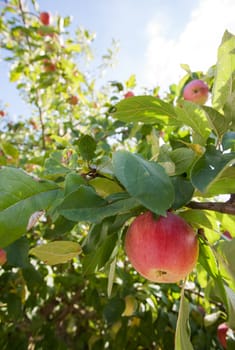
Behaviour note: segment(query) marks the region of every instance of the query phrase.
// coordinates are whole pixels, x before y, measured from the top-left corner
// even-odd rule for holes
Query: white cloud
[[[193,71],[200,70],[206,72],[208,68],[216,62],[217,50],[222,38],[223,33],[226,29],[235,34],[235,22],[234,18],[235,10],[235,0],[200,0],[196,9],[191,13],[190,20],[186,24],[177,38],[172,34],[172,38],[168,29],[170,23],[165,24],[165,20],[154,19],[149,22],[147,28],[147,35],[148,41],[146,55],[146,64],[143,71],[144,85],[152,86],[161,85],[161,91],[166,91],[170,83],[177,83],[185,73],[180,66],[181,63],[187,63]]]

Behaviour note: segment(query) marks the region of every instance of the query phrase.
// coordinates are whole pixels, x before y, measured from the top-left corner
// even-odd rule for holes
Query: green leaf
[[[194,188],[189,180],[182,176],[174,176],[176,177],[172,177],[172,183],[174,187],[175,193],[175,197],[174,201],[172,205],[172,208],[176,210],[176,209],[180,208],[185,205],[190,201],[192,197],[194,192]]]
[[[82,185],[86,185],[86,182],[84,178],[80,175],[74,172],[70,172],[72,173],[67,174],[65,178],[65,196],[66,196],[71,193],[75,191]]]
[[[235,161],[235,152],[229,153],[224,154],[213,146],[209,145],[206,150],[202,157],[195,163],[192,169],[191,175],[191,179],[192,183],[200,192],[205,193],[212,184],[214,182],[215,182],[222,173],[230,165]]]
[[[36,256],[37,258],[41,260],[45,263],[49,265],[54,265],[68,262],[70,260],[77,257],[81,252],[82,250],[79,244],[75,242],[67,241],[54,241],[46,244],[40,245],[31,249],[30,248],[29,254]]]
[[[211,248],[210,247],[204,240],[200,239],[199,240],[199,244],[200,242],[199,249],[199,260],[198,258],[199,263],[203,266],[209,275],[213,278],[218,278],[219,272],[217,262],[214,254]]]
[[[144,206],[153,212],[160,215],[165,215],[166,210],[170,208],[174,200],[174,189],[171,181],[162,166],[154,162],[147,161],[136,154],[134,154],[124,151],[119,151],[113,154],[113,165],[115,174],[118,179],[127,190],[131,196],[135,198]]]
[[[13,158],[14,159],[18,159],[19,157],[19,152],[17,148],[15,147],[10,143],[5,141],[1,141],[0,144],[1,147],[4,153],[9,156]]]
[[[125,303],[124,299],[123,299],[116,297],[114,298],[113,298],[105,305],[103,313],[106,320],[109,324],[111,324],[117,321],[121,316],[125,308]]]
[[[117,260],[116,262],[116,260],[116,256],[110,264],[108,278],[108,280],[107,293],[109,299],[111,295],[114,282],[116,267]]]
[[[193,347],[190,341],[190,337],[189,318],[189,304],[185,297],[184,296],[184,290],[182,289],[180,305],[178,318],[176,327],[175,342],[175,350],[193,350]]]
[[[64,216],[68,219],[74,221],[81,221],[85,222],[96,223],[101,222],[104,218],[118,214],[122,214],[140,206],[140,202],[133,198],[127,198],[111,202],[106,201],[99,196],[92,187],[84,186],[82,185],[78,190],[68,195],[62,203],[59,209],[60,214]]]
[[[177,118],[177,122],[181,124],[181,125],[185,125],[190,126],[193,132],[193,143],[199,144],[201,145],[205,145],[208,138],[210,134],[210,126],[207,119],[206,114],[203,109],[199,106],[191,102],[187,101],[182,101],[180,107],[176,107],[175,112],[176,110]]]
[[[93,186],[98,194],[102,197],[104,198],[112,194],[113,193],[123,192],[123,190],[121,186],[119,186],[116,182],[109,179],[100,177],[96,177],[96,178],[89,181],[89,184]]]
[[[133,73],[125,83],[127,89],[134,88],[136,85],[136,77]]]
[[[229,276],[227,277],[232,280],[234,284],[235,276],[235,263],[234,259],[235,253],[235,239],[234,237],[231,241],[227,241],[219,242],[218,247],[220,254],[222,254],[223,258],[221,261],[221,266],[222,264],[223,269],[225,269],[224,273]]]
[[[218,49],[215,79],[212,94],[212,104],[215,109],[219,110],[223,108],[228,98],[232,91],[233,82],[234,78],[235,64],[235,57],[234,53],[235,47],[235,37],[230,33],[226,30],[223,36],[221,44]]]
[[[30,266],[28,257],[29,245],[28,241],[25,237],[21,237],[21,238],[17,240],[11,244],[7,247],[5,249],[7,253],[7,261],[8,265],[16,267],[27,268]]]
[[[95,155],[96,146],[96,142],[91,136],[87,135],[84,135],[79,138],[78,145],[79,151],[81,155],[84,160],[89,161],[93,159]]]
[[[25,233],[29,219],[34,212],[48,209],[55,201],[61,193],[61,191],[55,183],[34,178],[19,169],[11,168],[4,168],[0,170],[0,246],[4,247],[21,237],[21,235]]]
[[[235,193],[235,180],[234,182],[235,176],[235,167],[230,167],[226,169],[225,169],[220,176],[216,178],[214,182],[211,184],[206,192],[206,197],[211,197],[224,194],[228,194]]]
[[[176,117],[174,109],[172,105],[152,96],[138,96],[127,99],[124,99],[115,105],[112,115],[113,117],[127,123],[132,122],[154,123],[163,122],[168,123],[169,118],[174,118]]]
[[[93,225],[92,226],[89,231],[83,244],[83,249],[85,253],[89,253],[93,251],[96,251],[97,247],[103,244],[103,243],[109,235],[113,233],[117,233],[123,226],[128,219],[132,216],[134,216],[130,213],[126,214],[119,214],[118,213],[116,217],[113,216],[105,219],[100,223]]]
[[[232,289],[225,285],[224,287],[227,295],[228,303],[228,324],[230,328],[235,329],[235,293]]]
[[[101,244],[98,245],[94,251],[92,251],[86,255],[85,256],[82,260],[84,274],[89,274],[93,273],[103,267],[109,260],[116,245],[118,238],[118,234],[119,233],[115,232],[114,233],[109,235],[103,240]],[[106,230],[107,228],[102,226],[102,230]],[[105,236],[108,232],[104,232]]]
[[[235,132],[228,132],[224,134],[222,141],[223,148],[224,150],[229,149],[231,148],[234,152],[235,150]]]
[[[179,147],[181,148],[177,148],[169,153],[171,160],[174,162],[175,166],[175,175],[179,175],[185,173],[183,172],[187,172],[194,161],[195,157],[196,157],[195,153],[192,149],[184,147]]]
[[[70,170],[62,164],[62,159],[63,157],[62,152],[58,151],[56,151],[51,154],[49,158],[46,159],[45,164],[45,175],[50,178],[55,179],[61,176],[64,176],[71,171]]]
[[[216,110],[211,107],[207,106],[203,106],[203,109],[206,113],[207,118],[209,122],[211,129],[214,130],[214,131],[219,138],[221,138],[226,131],[227,131],[228,125],[227,121],[224,116],[224,115],[220,113]]]
[[[16,321],[21,318],[22,318],[23,308],[22,301],[20,295],[19,295],[15,293],[9,293],[7,297],[7,305],[8,317]]]

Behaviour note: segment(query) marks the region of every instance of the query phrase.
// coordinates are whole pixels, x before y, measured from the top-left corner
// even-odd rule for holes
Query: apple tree
[[[41,11],[36,1],[11,0],[1,5],[0,28],[0,42],[3,59],[8,63],[10,81],[30,108],[30,116],[18,116],[17,120],[11,119],[1,102],[0,137],[0,344],[2,349],[153,349],[198,350],[234,348],[235,310],[235,166],[235,126],[234,107],[235,35],[225,31],[218,49],[217,62],[205,72],[192,72],[187,64],[181,65],[186,74],[165,93],[158,87],[135,94],[136,80],[134,74],[124,82],[112,81],[103,86],[99,82],[100,68],[112,64],[115,47],[107,51],[97,69],[91,66],[93,34],[82,28],[71,31],[71,19]],[[133,253],[132,246],[126,238],[131,232],[133,241],[141,234],[141,246],[138,242],[138,254]],[[189,245],[179,238],[183,226],[193,239],[193,244]],[[147,269],[146,261],[154,261],[154,275],[162,278],[154,279]],[[179,279],[165,278],[172,268]],[[189,270],[185,268],[193,255]],[[174,218],[170,225],[168,217]]]

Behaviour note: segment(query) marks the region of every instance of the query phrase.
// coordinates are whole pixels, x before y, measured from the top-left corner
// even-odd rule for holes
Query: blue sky
[[[170,0],[60,0],[38,0],[41,11],[48,11],[55,15],[73,15],[73,28],[82,26],[96,33],[96,39],[93,45],[93,49],[96,57],[101,57],[114,39],[120,42],[120,50],[118,56],[118,63],[114,69],[108,71],[103,80],[113,80],[126,81],[131,74],[136,74],[138,85],[151,88],[160,84],[163,95],[170,83],[177,82],[184,73],[180,67],[180,63],[188,63],[193,70],[207,70],[216,60],[216,51],[226,28],[235,34],[235,23],[234,19],[235,7],[235,0],[197,0],[193,1],[183,0],[174,1]],[[20,101],[14,88],[7,80],[7,71],[4,63],[0,61],[0,86],[1,92],[0,101],[10,102],[9,110],[11,114],[25,113],[25,107]]]

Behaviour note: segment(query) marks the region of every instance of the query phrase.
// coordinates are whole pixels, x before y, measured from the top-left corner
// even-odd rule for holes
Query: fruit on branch
[[[0,117],[4,117],[5,116],[5,112],[2,110],[0,110]]]
[[[199,248],[197,236],[191,226],[182,218],[171,212],[168,212],[166,217],[160,216],[156,219],[153,213],[148,211],[138,216],[133,222],[128,229],[125,239],[125,251],[133,267],[143,276],[150,281],[162,283],[175,283],[185,278],[193,269],[197,261]]]
[[[223,323],[219,325],[217,329],[217,336],[220,343],[226,350],[227,346],[226,336],[229,329],[228,325],[225,323]]]
[[[7,256],[6,251],[0,248],[0,265],[4,265],[5,264],[7,260]]]
[[[195,103],[201,105],[205,104],[206,100],[207,101],[209,93],[209,89],[207,84],[203,81],[199,79],[196,79],[191,81],[184,87],[183,94],[184,99]]]
[[[69,97],[68,101],[70,105],[77,105],[78,103],[78,97],[74,95],[73,95]]]
[[[56,70],[56,64],[51,61],[47,59],[46,58],[43,62],[44,66],[44,71],[47,72],[55,72]]]
[[[41,12],[39,16],[40,20],[43,25],[48,26],[50,23],[51,16],[50,15],[48,12]]]
[[[124,98],[127,98],[135,96],[133,95],[135,94],[131,91],[128,91],[128,92],[124,94]]]

